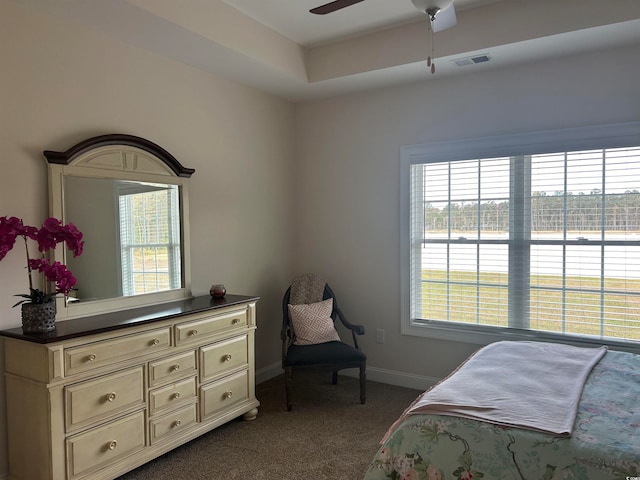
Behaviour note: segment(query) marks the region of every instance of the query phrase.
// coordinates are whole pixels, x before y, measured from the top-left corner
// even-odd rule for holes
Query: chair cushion
[[[292,305],[288,305],[289,314],[293,325],[294,337],[294,345],[310,345],[333,341],[339,341],[340,338],[335,328],[331,315],[333,308],[333,300],[332,298],[319,302],[310,304]]]
[[[288,348],[285,363],[286,366],[325,364],[331,364],[358,363],[366,360],[366,355],[361,351],[345,343],[338,341],[334,341],[312,345],[292,345]]]

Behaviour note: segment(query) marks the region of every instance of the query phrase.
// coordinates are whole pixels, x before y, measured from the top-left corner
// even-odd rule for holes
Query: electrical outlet
[[[383,329],[377,329],[376,332],[376,343],[380,344],[384,344],[385,342],[385,330]]]

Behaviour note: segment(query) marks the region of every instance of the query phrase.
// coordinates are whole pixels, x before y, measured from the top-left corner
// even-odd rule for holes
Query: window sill
[[[403,321],[401,333],[404,335],[424,337],[470,344],[485,345],[499,341],[532,341],[555,342],[584,347],[597,347],[605,345],[614,350],[623,351],[640,354],[640,342],[624,341],[611,338],[600,338],[588,336],[555,334],[551,332],[541,332],[508,328],[491,327],[460,324],[447,324],[443,322],[424,320]]]

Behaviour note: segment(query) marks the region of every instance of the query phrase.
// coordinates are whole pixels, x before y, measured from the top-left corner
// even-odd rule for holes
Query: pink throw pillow
[[[294,345],[309,345],[323,343],[333,341],[339,341],[340,339],[330,315],[333,309],[333,299],[330,298],[321,302],[310,304],[288,305],[289,314],[292,321],[294,333]]]

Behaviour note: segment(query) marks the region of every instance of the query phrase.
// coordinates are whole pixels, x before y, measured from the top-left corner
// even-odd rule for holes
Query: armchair
[[[357,336],[364,334],[364,326],[349,323],[338,306],[334,293],[328,284],[324,283],[324,289],[316,289],[316,298],[309,297],[308,292],[303,290],[302,298],[295,289],[300,285],[300,276],[295,278],[291,285],[284,294],[282,305],[283,311],[283,324],[281,332],[282,348],[282,365],[285,371],[286,402],[288,411],[292,411],[293,369],[315,369],[332,372],[332,383],[337,385],[338,371],[348,368],[359,368],[360,398],[360,403],[364,405],[366,398],[366,356],[359,348]],[[315,340],[303,341],[297,337],[291,313],[291,305],[297,305],[305,308],[309,306],[303,303],[312,304],[318,306],[329,299],[333,300],[331,305],[325,305],[330,311],[330,326],[324,327],[331,329],[338,318],[342,325],[348,329],[351,334],[353,346],[341,341],[335,333],[335,339],[329,336],[329,341],[321,341],[317,344]],[[319,277],[311,277],[317,282]],[[303,282],[310,277],[306,275]],[[298,324],[301,331],[302,327]],[[294,291],[292,296],[292,287]]]

